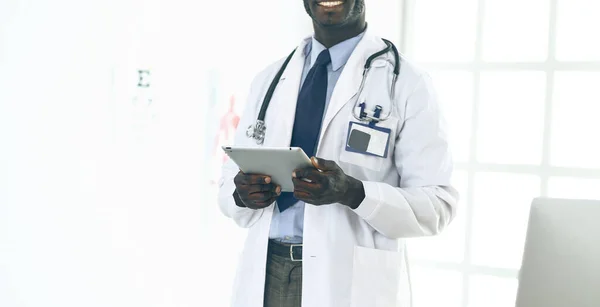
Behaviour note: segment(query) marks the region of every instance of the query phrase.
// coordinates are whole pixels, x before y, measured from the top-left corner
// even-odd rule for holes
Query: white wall
[[[3,1],[0,8],[2,26],[0,68],[0,195],[0,306],[104,306],[110,297],[122,299],[126,296],[126,278],[127,272],[119,269],[127,267],[130,260],[119,252],[123,241],[115,232],[112,216],[102,209],[101,179],[107,172],[107,160],[102,158],[110,154],[112,114],[110,100],[110,57],[104,48],[109,38],[110,30],[103,28],[100,20],[106,17],[111,8],[108,2],[92,3],[57,1],[50,2],[38,1],[23,2]]]
[[[202,79],[187,80],[186,68],[168,64],[163,60],[173,53],[168,49],[155,51],[153,56],[146,55],[161,39],[157,2],[57,0],[3,1],[0,6],[0,307],[23,306],[65,307],[86,306],[202,306],[210,281],[206,269],[213,265],[203,260],[211,248],[205,244],[203,207],[216,205],[202,201],[202,124],[194,117],[202,114],[200,97],[205,98]],[[137,80],[128,73],[139,66],[151,66],[164,76],[174,72],[169,78],[157,78],[155,119],[133,118],[146,110],[133,108],[131,102]],[[191,67],[201,67],[197,61]],[[146,124],[135,129],[134,124]]]
[[[0,307],[187,306],[226,306],[243,233],[217,211],[214,187],[207,184],[209,157],[205,156],[213,136],[204,133],[213,123],[206,123],[210,82],[216,82],[215,112],[223,112],[229,95],[241,97],[240,110],[251,78],[267,64],[288,54],[304,35],[310,34],[311,26],[300,1],[206,1],[114,0],[110,1],[42,0],[3,0],[0,4]],[[152,69],[151,106],[133,105],[133,98],[143,94],[136,86],[136,70]]]

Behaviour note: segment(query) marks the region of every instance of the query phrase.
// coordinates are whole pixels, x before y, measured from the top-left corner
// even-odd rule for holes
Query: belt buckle
[[[302,247],[302,244],[291,244],[290,247],[290,257],[291,261],[296,262],[300,262],[303,260],[301,259],[295,259],[294,257],[293,248],[296,247]]]

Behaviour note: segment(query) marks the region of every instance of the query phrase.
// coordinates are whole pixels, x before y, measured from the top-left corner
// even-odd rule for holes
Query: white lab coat
[[[436,235],[452,221],[456,211],[457,193],[450,185],[452,163],[445,129],[438,102],[429,77],[404,59],[396,88],[394,100],[390,103],[389,88],[393,74],[393,57],[389,52],[386,59],[374,61],[364,95],[370,110],[377,104],[382,105],[385,113],[392,109],[391,118],[377,125],[391,129],[392,133],[387,159],[345,151],[349,121],[355,121],[352,111],[367,57],[385,47],[383,41],[367,31],[349,59],[336,85],[322,125],[317,156],[337,162],[346,174],[363,181],[366,198],[356,211],[339,204],[321,206],[305,205],[303,244],[303,256],[302,307],[355,307],[399,306],[407,294],[399,290],[404,261],[404,238]],[[263,307],[266,258],[269,231],[274,205],[258,211],[237,207],[232,196],[235,189],[233,179],[239,170],[234,163],[228,162],[223,169],[223,176],[220,181],[219,204],[222,212],[248,231],[233,290],[232,307]],[[303,49],[310,38],[306,38],[301,43],[281,78],[266,114],[266,136],[263,147],[289,146],[291,137],[304,60]],[[257,146],[255,140],[246,137],[246,128],[255,122],[265,94],[273,78],[283,63],[283,58],[260,73],[253,81],[246,107],[235,137],[235,146]]]

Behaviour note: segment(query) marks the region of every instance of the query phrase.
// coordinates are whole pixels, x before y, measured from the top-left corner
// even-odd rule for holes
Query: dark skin
[[[365,5],[364,0],[345,0],[341,6],[330,8],[318,4],[324,0],[303,0],[306,12],[312,19],[316,39],[327,48],[329,48],[341,42],[358,35],[366,29],[365,12]]]
[[[235,202],[240,207],[244,207],[255,210],[262,209],[267,207],[274,203],[281,192],[280,186],[273,184],[269,176],[252,174],[246,174],[240,171],[233,180],[236,186],[236,190],[233,194]]]
[[[306,203],[318,206],[338,203],[356,210],[365,197],[364,187],[361,181],[345,174],[341,168],[333,161],[313,157],[311,160],[313,167],[294,170],[292,177],[294,185],[294,197]],[[234,179],[236,190],[233,195],[237,206],[256,210],[265,208],[273,204],[281,194],[281,187],[271,182],[271,177],[266,175],[246,174],[240,171]]]
[[[307,203],[318,206],[323,205],[329,205],[335,203],[339,203],[355,210],[365,198],[364,189],[362,182],[350,176],[346,175],[342,169],[333,161],[313,157],[311,160],[314,168],[306,168],[297,170],[292,174],[294,186],[294,197]]]
[[[292,175],[294,186],[294,197],[306,203],[318,206],[337,203],[347,206],[352,209],[356,209],[365,198],[364,188],[361,181],[345,174],[341,168],[333,161],[312,157],[311,160],[313,167],[295,170]],[[339,43],[362,33],[366,28],[364,0],[344,0],[342,4],[334,7],[328,7],[320,4],[324,0],[303,0],[306,11],[312,19],[316,39],[327,48],[331,47]],[[236,190],[233,195],[237,206],[256,210],[265,208],[273,204],[281,193],[281,188],[272,182],[270,177],[265,175],[249,174],[239,172],[234,179]]]

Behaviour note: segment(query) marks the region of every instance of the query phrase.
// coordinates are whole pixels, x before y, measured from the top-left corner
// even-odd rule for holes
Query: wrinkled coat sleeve
[[[433,235],[440,233],[451,221],[455,217],[458,194],[450,184],[453,165],[448,143],[444,119],[440,111],[440,106],[430,78],[424,74],[406,100],[399,107],[405,110],[403,121],[399,135],[395,141],[394,159],[400,179],[400,186],[396,187],[385,183],[364,181],[365,199],[355,211],[380,233],[391,238],[403,238]]]

